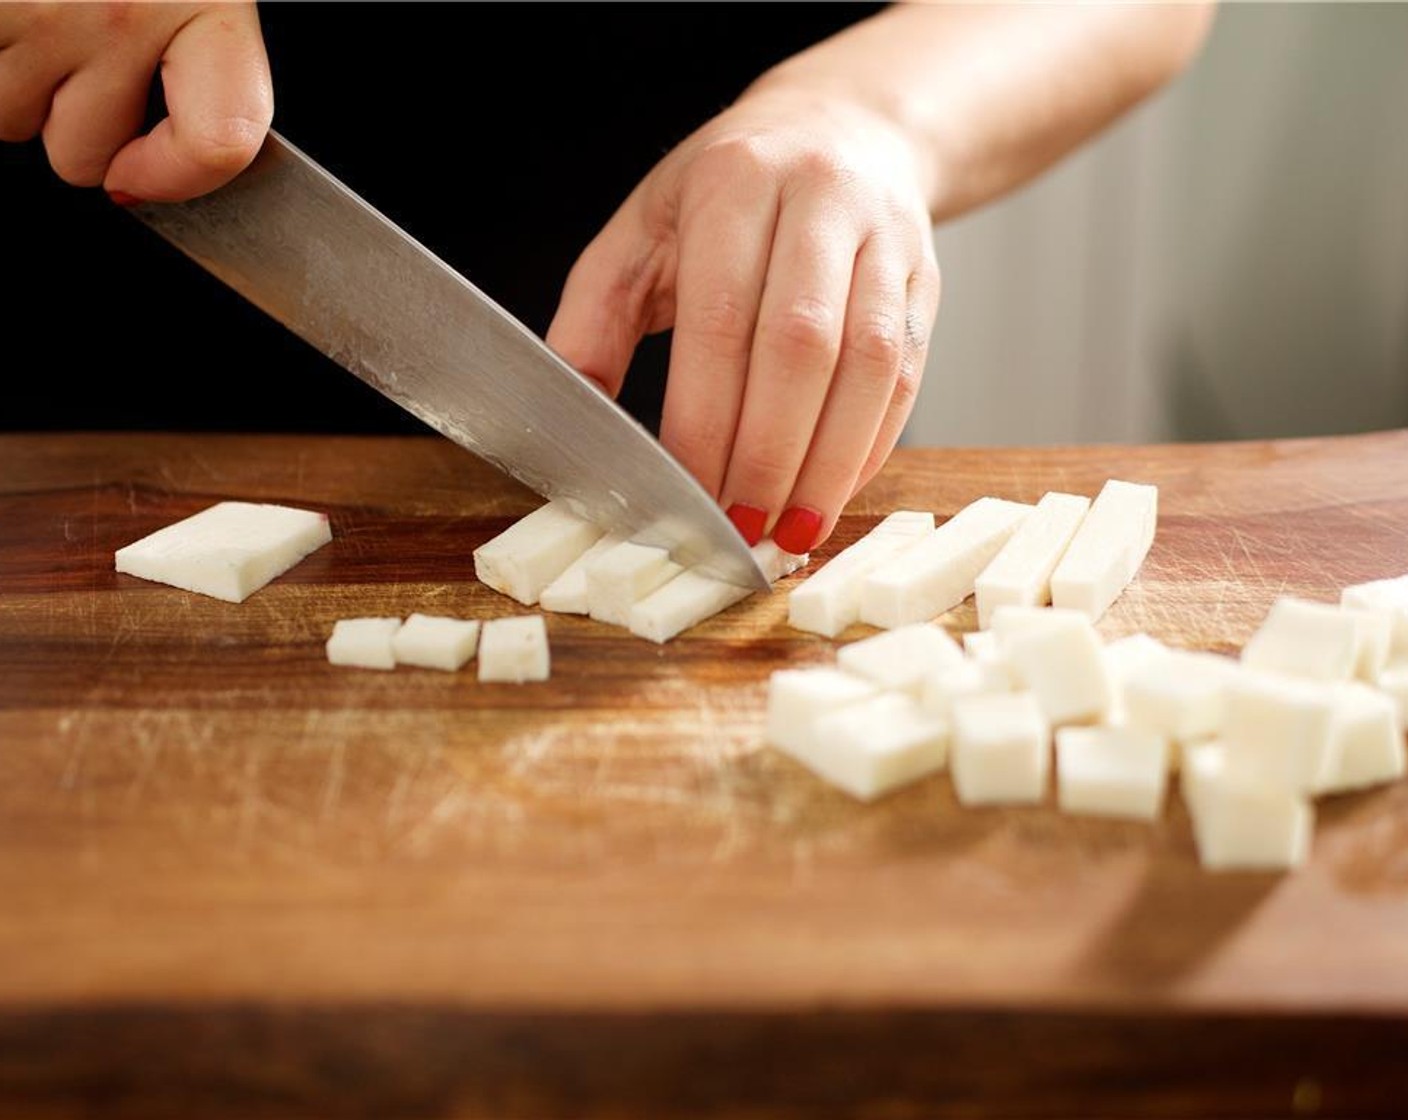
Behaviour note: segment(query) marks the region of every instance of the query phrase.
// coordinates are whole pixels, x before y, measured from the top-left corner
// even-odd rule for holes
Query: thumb
[[[661,309],[662,253],[659,246],[634,229],[627,211],[630,201],[580,255],[570,272],[545,341],[563,359],[613,397],[617,396],[638,343],[647,332],[667,326],[668,309]]]
[[[178,201],[206,193],[229,181],[249,164],[260,149],[272,119],[273,95],[268,63],[254,5],[220,5],[202,10],[176,32],[163,55],[161,77],[169,114],[151,132],[128,143],[114,156],[103,184],[106,190],[152,201]]]

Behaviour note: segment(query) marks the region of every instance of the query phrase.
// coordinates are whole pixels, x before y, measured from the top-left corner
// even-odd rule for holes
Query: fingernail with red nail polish
[[[733,503],[727,511],[727,515],[750,546],[756,545],[762,538],[767,523],[767,512],[760,508],[740,503]]]
[[[813,546],[822,525],[822,515],[817,511],[804,507],[788,507],[779,518],[773,533],[773,539],[781,549],[794,555],[804,554]]]
[[[113,190],[107,192],[111,201],[117,205],[127,207],[139,204],[145,200],[143,200],[125,192]]]

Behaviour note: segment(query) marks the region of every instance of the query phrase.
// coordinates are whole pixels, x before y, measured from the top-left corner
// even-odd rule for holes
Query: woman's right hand
[[[0,141],[22,142],[41,135],[52,166],[61,179],[78,186],[102,186],[119,201],[177,201],[203,194],[228,182],[254,159],[268,130],[273,112],[272,83],[256,10],[253,3],[18,3],[0,3]],[[145,135],[139,135],[153,79],[159,71],[169,115]]]

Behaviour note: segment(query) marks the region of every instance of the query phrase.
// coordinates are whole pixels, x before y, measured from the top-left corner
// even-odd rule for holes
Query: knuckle
[[[33,139],[40,131],[39,125],[33,121],[24,118],[18,115],[0,113],[0,142],[13,143],[22,143]]]
[[[911,281],[910,297],[904,323],[906,365],[916,365],[922,368],[933,333],[941,296],[941,278],[938,266],[931,258],[926,258],[921,264]]]
[[[31,140],[42,132],[51,108],[51,97],[34,88],[28,87],[11,71],[0,68],[0,141],[19,143]]]
[[[844,166],[835,154],[823,148],[817,147],[808,147],[799,152],[795,158],[794,171],[811,178],[828,180],[844,176]]]
[[[891,410],[902,416],[907,416],[917,399],[924,371],[923,353],[911,350],[910,355],[901,365],[892,393],[890,404]]]
[[[723,456],[720,449],[727,448],[732,433],[720,431],[715,425],[699,424],[689,426],[668,424],[662,427],[660,442],[711,494],[717,496],[721,481]]]
[[[922,308],[912,306],[906,314],[904,326],[904,358],[906,362],[916,362],[922,366],[924,355],[927,351],[935,324]]]
[[[791,491],[800,456],[790,440],[758,440],[754,439],[746,448],[736,450],[738,476],[746,480],[741,492],[765,497],[769,495],[784,495]]]
[[[187,136],[185,146],[189,158],[202,167],[224,173],[235,173],[247,166],[258,152],[268,127],[268,119],[262,114],[256,117],[246,116],[225,116],[207,122]]]
[[[701,150],[697,158],[698,173],[704,188],[742,179],[768,178],[777,171],[777,158],[770,144],[762,137],[752,134],[736,134],[717,138],[707,143]]]
[[[97,186],[103,181],[107,165],[104,161],[82,153],[68,150],[60,146],[50,144],[46,146],[50,166],[59,178],[70,185],[82,187]]]
[[[893,316],[880,311],[866,316],[848,336],[846,342],[846,355],[864,372],[872,376],[890,380],[897,376],[905,351],[904,326]]]
[[[769,316],[760,325],[759,330],[761,341],[785,361],[811,364],[834,360],[839,350],[835,313],[826,301],[810,297],[804,297],[794,301],[785,308]]]
[[[838,152],[821,147],[808,147],[796,153],[793,157],[789,176],[795,183],[804,182],[814,187],[818,186],[831,191],[843,190],[853,185],[858,180],[858,173]]]
[[[941,292],[942,284],[941,272],[937,263],[931,255],[926,255],[922,260],[915,274],[915,283],[920,293],[925,300],[937,303]]]
[[[893,232],[899,242],[909,248],[915,257],[932,261],[933,251],[934,224],[922,199],[905,192],[895,191],[884,194],[877,217],[878,222]]]
[[[747,302],[734,293],[721,291],[699,301],[695,310],[693,330],[708,342],[716,344],[733,352],[746,349],[750,341],[753,323],[753,313]]]

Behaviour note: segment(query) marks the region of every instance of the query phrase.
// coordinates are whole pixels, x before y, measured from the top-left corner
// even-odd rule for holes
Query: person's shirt
[[[275,85],[275,127],[539,334],[545,333],[571,263],[634,186],[668,150],[737,97],[767,67],[877,10],[880,5],[720,4],[279,4],[260,6]],[[2,429],[140,429],[424,432],[426,428],[187,261],[96,191],[71,188],[54,177],[39,142],[0,146],[0,194],[7,206],[6,273],[18,282],[8,300],[12,368]],[[622,401],[649,424],[657,418],[669,339],[659,336],[643,345]]]

